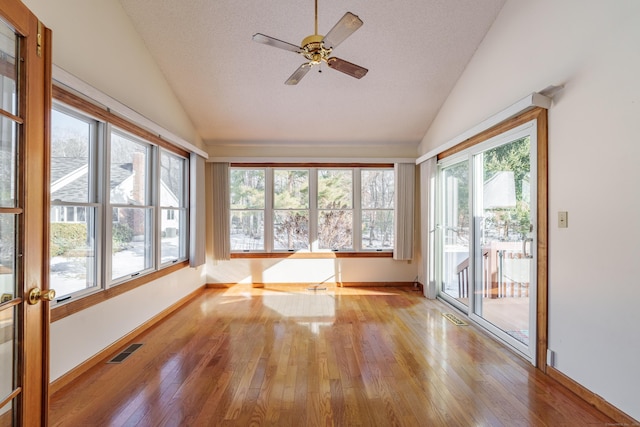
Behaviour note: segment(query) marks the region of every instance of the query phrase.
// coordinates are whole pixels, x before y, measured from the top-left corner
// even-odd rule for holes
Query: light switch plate
[[[558,227],[561,228],[567,228],[568,226],[568,212],[564,211],[559,211],[558,214]]]

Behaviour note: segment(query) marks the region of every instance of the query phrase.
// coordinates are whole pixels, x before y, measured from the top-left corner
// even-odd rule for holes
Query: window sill
[[[114,286],[104,290],[81,297],[51,309],[51,323],[115,297],[136,288],[188,266],[190,261],[183,261],[172,265]]]
[[[262,252],[236,253],[231,253],[231,259],[254,258],[271,258],[304,259],[321,259],[344,258],[393,258],[393,251],[372,251],[370,252],[296,252],[292,253],[286,252],[274,252],[270,253]]]

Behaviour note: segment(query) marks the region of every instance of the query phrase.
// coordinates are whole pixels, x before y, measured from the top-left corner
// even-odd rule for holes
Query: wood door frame
[[[18,80],[18,116],[22,118],[18,140],[18,176],[16,189],[22,216],[18,223],[18,236],[15,255],[21,254],[18,281],[20,287],[17,297],[22,300],[19,312],[20,326],[17,335],[19,350],[14,357],[18,357],[18,372],[21,391],[19,408],[17,414],[18,422],[22,425],[48,425],[48,375],[49,355],[48,351],[49,305],[45,303],[30,305],[26,303],[27,295],[32,288],[48,289],[48,157],[51,98],[51,33],[24,4],[17,0],[7,0],[0,4],[0,15],[20,36],[20,58],[15,60],[20,64]]]

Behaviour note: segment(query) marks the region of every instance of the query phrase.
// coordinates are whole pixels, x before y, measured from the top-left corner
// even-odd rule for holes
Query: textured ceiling
[[[324,66],[320,74],[315,67],[297,86],[287,86],[283,83],[305,60],[301,55],[253,42],[252,35],[258,32],[297,45],[307,36],[314,33],[314,1],[214,0],[120,0],[123,6],[204,141],[213,145],[285,142],[367,143],[419,143],[448,94],[502,7],[504,0],[400,0],[382,1],[360,0],[319,0],[319,34],[326,34],[347,10],[360,17],[365,24],[334,50],[333,55],[369,69],[369,73],[359,80]]]

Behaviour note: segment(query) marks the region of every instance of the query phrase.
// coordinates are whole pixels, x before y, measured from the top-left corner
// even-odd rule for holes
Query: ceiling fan
[[[318,35],[318,1],[315,0],[315,33],[304,38],[300,47],[260,33],[253,35],[253,41],[297,53],[306,58],[309,62],[304,63],[286,80],[285,85],[296,85],[309,71],[315,65],[320,65],[323,61],[331,68],[358,79],[362,78],[369,70],[339,58],[331,56],[332,50],[363,25],[363,21],[357,16],[350,12],[346,13],[325,36]]]

